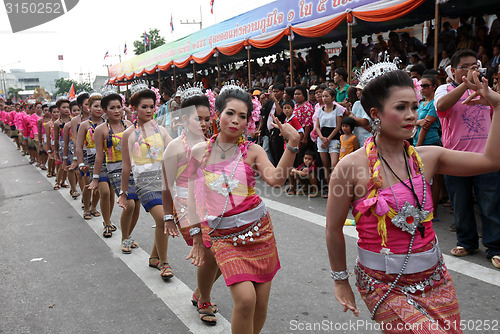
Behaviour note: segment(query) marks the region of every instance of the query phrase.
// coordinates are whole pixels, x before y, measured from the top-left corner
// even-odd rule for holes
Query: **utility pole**
[[[197,21],[193,19],[192,21],[188,20],[183,21],[182,19],[180,22],[182,24],[199,24],[200,26],[200,30],[204,29],[203,28],[202,19],[202,9],[200,5],[200,19],[201,20]]]

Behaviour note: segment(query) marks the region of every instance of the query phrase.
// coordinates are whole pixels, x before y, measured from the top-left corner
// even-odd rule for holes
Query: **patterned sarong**
[[[258,283],[263,283],[271,281],[280,268],[280,264],[279,260],[271,220],[268,212],[264,217],[257,221],[260,226],[256,225],[259,228],[253,233],[251,241],[248,237],[243,241],[237,236],[224,239],[217,239],[217,237],[226,236],[232,234],[236,234],[251,226],[256,222],[251,222],[243,226],[229,229],[217,229],[211,234],[212,248],[215,258],[223,275],[227,286],[246,281],[250,281]],[[203,229],[209,229],[208,225],[204,224]]]
[[[157,205],[162,205],[162,187],[161,170],[155,170],[153,171],[138,173],[138,175],[134,175],[136,193],[142,205],[147,212],[152,208]]]

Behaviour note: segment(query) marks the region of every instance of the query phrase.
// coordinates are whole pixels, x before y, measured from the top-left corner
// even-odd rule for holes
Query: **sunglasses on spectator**
[[[421,84],[421,87],[426,89],[432,86],[430,85],[432,84],[426,84],[428,83],[424,84]]]

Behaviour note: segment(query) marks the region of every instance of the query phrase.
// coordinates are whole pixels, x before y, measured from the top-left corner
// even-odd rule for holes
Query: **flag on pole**
[[[127,46],[125,42],[124,50],[124,54],[127,55]]]
[[[74,84],[72,84],[69,92],[68,98],[70,99],[74,99],[76,96],[75,91]]]
[[[144,43],[146,47],[149,43],[149,39],[148,36],[146,32],[144,32]]]
[[[171,32],[175,31],[174,30],[173,21],[173,16],[171,13],[171,18],[170,22]]]
[[[109,58],[109,52],[107,51],[104,57],[105,60],[108,56]]]
[[[214,13],[213,8],[214,10],[214,0],[210,0],[211,12],[212,15]]]

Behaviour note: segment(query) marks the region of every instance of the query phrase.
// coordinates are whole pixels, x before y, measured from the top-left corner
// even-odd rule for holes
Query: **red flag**
[[[214,0],[211,0],[210,2],[211,10],[211,14],[213,14],[214,2]]]
[[[74,84],[72,84],[69,92],[68,98],[70,99],[74,99],[76,96],[75,91]]]

